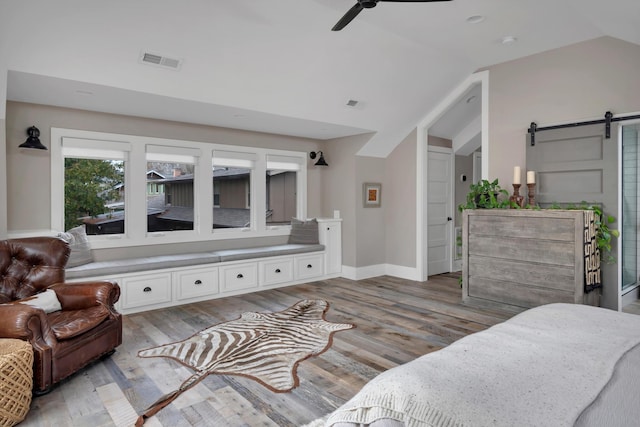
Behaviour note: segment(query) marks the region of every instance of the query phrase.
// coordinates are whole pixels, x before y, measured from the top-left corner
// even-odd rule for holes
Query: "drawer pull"
[[[307,264],[307,268],[309,269],[313,267],[311,264]]]
[[[275,271],[275,273],[281,273],[281,271],[278,267]]]
[[[202,281],[198,279],[199,280],[195,280],[194,284],[197,285],[203,284],[202,283]]]
[[[238,279],[242,279],[244,276],[242,274],[238,274],[237,277]]]
[[[150,292],[152,291],[151,287],[148,287],[148,286],[144,288],[143,291],[144,292]]]

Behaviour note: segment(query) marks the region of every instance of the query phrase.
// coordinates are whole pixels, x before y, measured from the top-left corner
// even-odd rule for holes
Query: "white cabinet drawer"
[[[120,281],[124,296],[122,305],[124,309],[169,302],[172,300],[171,291],[171,273],[159,273],[161,274],[145,275],[124,278]]]
[[[258,262],[247,263],[231,265],[219,267],[220,271],[221,289],[226,292],[246,289],[257,288],[258,284],[258,270],[257,272]]]
[[[293,281],[294,276],[293,271],[293,257],[285,258],[267,261],[262,261],[259,263],[261,276],[261,285],[266,286],[278,284],[286,282]]]
[[[323,253],[318,254],[295,257],[295,276],[296,280],[309,278],[321,276],[323,273]]]
[[[218,268],[211,268],[191,269],[186,271],[182,271],[174,273],[174,283],[177,288],[176,299],[180,300],[217,294],[219,291]]]

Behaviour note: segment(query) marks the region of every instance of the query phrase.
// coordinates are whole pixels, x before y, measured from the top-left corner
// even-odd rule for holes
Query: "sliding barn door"
[[[535,144],[531,145],[528,134],[526,156],[527,170],[536,170],[536,201],[543,209],[555,203],[565,206],[569,204],[579,204],[584,201],[590,204],[600,204],[605,214],[617,216],[618,204],[617,189],[617,124],[611,123],[611,138],[605,139],[605,124],[600,124],[535,132]],[[609,308],[618,309],[618,295],[617,274],[616,265],[605,265],[603,269],[603,285],[601,305]],[[616,248],[614,240],[612,249],[615,255]],[[617,228],[617,224],[612,224],[612,228]]]

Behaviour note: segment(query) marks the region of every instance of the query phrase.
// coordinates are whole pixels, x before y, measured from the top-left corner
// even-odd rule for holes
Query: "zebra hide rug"
[[[352,324],[327,322],[324,317],[330,305],[324,300],[301,300],[284,311],[273,313],[263,313],[245,312],[238,319],[218,324],[201,331],[182,341],[139,351],[138,357],[166,357],[171,358],[196,371],[176,390],[163,396],[148,408],[138,419],[137,426],[143,425],[146,419],[152,416],[175,399],[183,392],[194,386],[209,374],[240,375],[256,380],[274,392],[286,392],[296,387],[299,382],[296,371],[298,363],[309,357],[322,353],[331,346],[333,332],[355,328]]]

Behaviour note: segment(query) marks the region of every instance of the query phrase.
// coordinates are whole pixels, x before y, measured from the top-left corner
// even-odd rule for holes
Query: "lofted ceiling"
[[[7,70],[7,100],[11,100],[313,138],[322,140],[364,133],[373,135],[361,154],[385,157],[436,104],[476,69],[602,36],[613,36],[640,45],[640,1],[634,0],[456,0],[445,2],[380,2],[375,8],[364,10],[342,32],[330,30],[356,0],[116,0],[105,2],[94,0],[0,0],[0,66]],[[436,124],[435,134],[451,138],[464,120],[472,120],[477,112],[452,112]],[[143,51],[180,60],[179,69],[149,65],[140,61]],[[480,103],[466,102],[466,96],[459,108],[479,108]],[[481,23],[469,23],[472,16],[484,17]],[[505,36],[516,40],[505,44]]]

